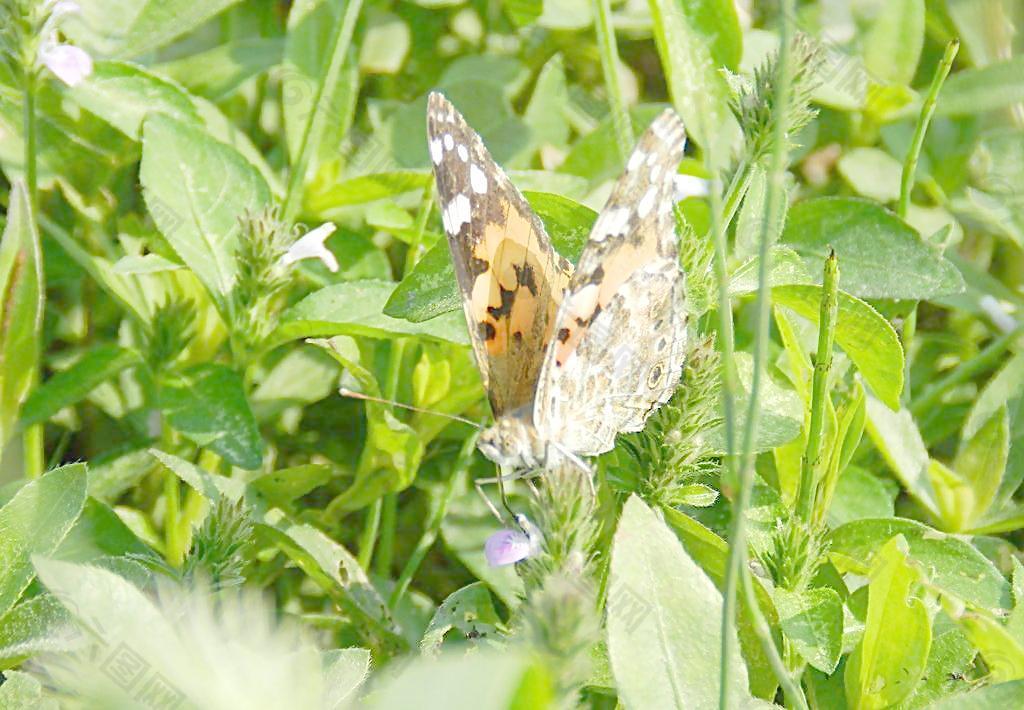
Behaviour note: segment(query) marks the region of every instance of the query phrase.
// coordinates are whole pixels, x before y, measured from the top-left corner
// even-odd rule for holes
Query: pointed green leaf
[[[607,606],[609,650],[612,668],[622,700],[630,708],[717,708],[720,668],[722,598],[707,574],[688,556],[677,539],[656,514],[634,495],[626,503],[614,538]],[[731,665],[735,675],[729,679],[734,699],[748,699],[747,671],[743,660],[735,650]]]

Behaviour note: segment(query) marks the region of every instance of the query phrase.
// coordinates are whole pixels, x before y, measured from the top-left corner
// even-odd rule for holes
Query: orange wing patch
[[[473,247],[473,258],[488,263],[487,269],[475,279],[470,298],[470,311],[484,341],[489,356],[507,355],[511,343],[521,343],[539,321],[546,324],[545,332],[536,334],[544,346],[550,340],[555,314],[568,281],[568,274],[554,268],[545,254],[530,250],[532,245],[536,248],[531,221],[514,210],[510,210],[506,224],[490,223],[485,227],[483,239]],[[551,294],[542,300],[543,291]]]

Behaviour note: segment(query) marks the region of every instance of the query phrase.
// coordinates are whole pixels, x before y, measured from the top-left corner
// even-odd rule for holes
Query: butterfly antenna
[[[481,424],[472,420],[460,416],[434,410],[426,409],[403,403],[354,391],[344,387],[340,387],[339,392],[341,395],[346,397],[388,405],[397,407],[411,411],[438,416],[470,425],[479,430],[483,428]]]

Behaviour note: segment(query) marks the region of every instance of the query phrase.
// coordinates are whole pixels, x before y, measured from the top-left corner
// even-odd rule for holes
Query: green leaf
[[[782,631],[797,651],[809,664],[827,674],[831,674],[838,664],[842,650],[843,630],[843,605],[838,593],[827,587],[790,592],[780,588],[775,591],[774,598]]]
[[[494,637],[505,628],[495,609],[491,593],[483,582],[474,582],[450,594],[436,610],[424,634],[420,644],[421,653],[428,656],[435,656],[440,653],[445,638],[450,632],[455,631],[454,638],[465,639]]]
[[[360,633],[376,650],[390,654],[402,649],[404,644],[385,604],[354,557],[342,546],[317,529],[307,524],[293,522],[278,510],[271,510],[257,526],[259,532],[270,537],[299,567],[311,579],[321,587],[338,607],[357,622]]]
[[[655,513],[634,495],[626,503],[614,538],[608,596],[608,643],[612,668],[623,704],[638,708],[717,707],[720,666],[722,597],[706,574],[686,553],[675,536]],[[735,675],[727,680],[734,694],[746,699],[748,683],[744,661],[735,650],[731,665]]]
[[[20,409],[37,375],[39,344],[42,322],[44,297],[42,263],[39,237],[24,184],[19,181],[14,183],[10,193],[6,222],[0,242],[0,451],[14,433],[13,427]]]
[[[104,558],[116,558],[128,556],[143,557],[152,557],[156,554],[137,537],[112,508],[100,501],[88,497],[79,517],[53,555],[65,561],[90,562]]]
[[[730,92],[724,77],[712,56],[712,43],[702,29],[714,32],[713,28],[699,26],[691,12],[699,8],[693,3],[681,4],[672,0],[648,0],[656,45],[672,102],[687,127],[687,131],[703,148],[723,157],[737,132],[737,125],[729,109]]]
[[[36,575],[31,561],[33,555],[50,555],[57,549],[81,513],[86,497],[87,474],[85,464],[72,464],[54,470],[24,485],[13,498],[0,509],[0,585],[0,617],[11,608]]]
[[[769,377],[762,380],[758,403],[760,412],[753,450],[757,452],[769,450],[793,440],[800,434],[803,416],[803,404],[798,394],[792,390],[779,384]],[[749,353],[736,352],[736,368],[742,390],[735,403],[736,431],[743,431],[749,406],[753,374],[753,360]],[[707,444],[711,450],[720,453],[726,453],[726,437],[724,421],[710,428],[705,435]],[[719,410],[724,413],[724,404],[719,404]]]
[[[58,710],[60,705],[52,698],[44,699],[42,695],[42,685],[36,678],[26,672],[18,671],[12,671],[5,676],[6,680],[0,687],[0,710]]]
[[[81,9],[80,15],[71,15],[61,26],[62,31],[94,54],[127,58],[153,51],[194,30],[240,0],[213,0],[209,2],[197,3],[186,0],[121,0],[114,2],[107,0],[83,0],[77,3]]]
[[[939,505],[928,473],[929,457],[923,440],[910,412],[904,409],[894,411],[875,398],[867,397],[867,420],[866,427],[870,437],[888,465],[910,494],[932,515],[939,517]]]
[[[0,668],[8,667],[22,657],[43,653],[68,652],[82,641],[77,634],[67,628],[69,616],[64,608],[51,594],[40,594],[16,605],[7,614],[0,616]],[[5,707],[0,700],[0,708]]]
[[[957,620],[966,635],[979,650],[988,667],[991,679],[997,683],[1024,679],[1024,647],[996,620],[984,615],[973,613],[965,613]]]
[[[990,560],[961,537],[944,534],[916,521],[898,518],[860,520],[843,525],[833,530],[830,536],[829,556],[840,570],[862,575],[867,574],[879,549],[894,536],[899,535],[905,539],[911,555],[925,571],[928,583],[948,594],[981,608],[998,611],[1011,609],[1010,585]]]
[[[170,425],[201,447],[208,448],[232,464],[250,470],[259,468],[262,461],[264,444],[245,394],[245,388],[241,376],[234,370],[224,365],[210,364],[196,367],[166,383],[160,394],[160,405]]]
[[[869,710],[888,707],[900,702],[911,693],[924,672],[931,644],[931,620],[928,609],[914,591],[921,574],[908,554],[906,541],[898,535],[879,549],[871,568],[864,635],[861,644],[848,662],[845,671],[847,698],[851,705]],[[899,637],[893,635],[893,629],[899,629]]]
[[[284,43],[280,37],[246,37],[238,40],[220,43],[205,51],[197,52],[159,64],[155,68],[161,75],[166,76],[193,92],[215,100],[219,99],[235,90],[248,79],[270,69],[280,63],[283,55]]]
[[[936,111],[940,116],[980,113],[1001,109],[1024,101],[1024,55],[1019,55],[1007,60],[982,67],[955,72],[945,82],[939,95]]]
[[[21,422],[26,426],[45,421],[62,409],[76,404],[88,395],[97,386],[109,379],[140,364],[143,360],[136,351],[114,345],[101,345],[87,351],[84,356],[68,368],[57,373],[32,393],[23,406]]]
[[[925,16],[925,0],[890,0],[881,5],[872,25],[864,40],[863,54],[865,66],[873,76],[884,81],[909,86],[914,77],[924,42]]]
[[[354,26],[362,5],[361,0],[301,0],[294,3],[289,11],[282,69],[282,83],[285,136],[291,163],[305,168],[304,180],[316,167],[317,162],[339,150],[341,142],[351,123],[358,91],[358,73],[354,71],[356,65],[348,56]]]
[[[528,659],[512,648],[503,651],[489,650],[467,655],[455,653],[436,659],[419,658],[412,661],[396,675],[382,682],[364,704],[366,708],[377,710],[402,710],[413,707],[419,710],[506,710],[519,707],[550,707],[546,704],[518,706],[514,701],[528,668]]]
[[[860,298],[913,299],[920,300],[963,292],[965,285],[955,266],[922,239],[914,229],[877,203],[850,198],[824,197],[797,203],[789,212],[782,240],[803,256],[812,272],[816,272],[832,248],[839,258],[842,290]]]
[[[799,255],[793,250],[783,246],[774,246],[769,253],[768,284],[773,287],[777,286],[801,284],[811,284],[813,280]],[[730,297],[755,293],[758,288],[759,257],[754,256],[741,265],[730,275],[729,290]]]
[[[971,691],[957,694],[944,698],[929,706],[929,710],[1002,710],[1006,708],[1019,707],[1024,704],[1024,679],[1010,682],[981,687]]]
[[[326,710],[340,710],[350,706],[356,692],[362,685],[370,671],[371,655],[368,650],[359,648],[345,648],[327,651],[323,655],[325,696],[323,706]]]
[[[413,482],[425,450],[425,441],[416,430],[393,415],[390,407],[378,402],[367,402],[367,433],[357,467],[355,478],[346,490],[332,502],[332,508],[341,511],[355,510],[377,499],[386,493],[403,490]],[[366,363],[361,362],[362,357],[357,343],[349,337],[339,336],[326,341],[316,340],[312,342],[323,347],[348,370],[359,383],[363,392],[372,396],[380,396],[380,387]]]
[[[143,151],[140,173],[147,208],[161,232],[175,251],[206,287],[220,307],[222,313],[230,313],[229,296],[235,285],[238,269],[235,257],[240,227],[239,219],[246,211],[255,212],[270,202],[270,190],[261,175],[233,148],[217,141],[201,130],[159,114],[148,118],[143,125]]]
[[[460,344],[468,344],[468,335],[463,314],[453,312],[423,323],[415,323],[385,315],[385,308],[396,289],[396,283],[375,280],[363,280],[337,284],[323,288],[308,296],[283,314],[277,328],[270,338],[271,342],[278,344],[299,338],[344,335],[378,338],[391,338],[414,336]]]
[[[904,369],[904,358],[902,346],[892,326],[870,305],[840,290],[838,294],[838,309],[836,329],[836,341],[852,361],[876,395],[890,407],[894,409],[898,408],[903,385]],[[812,285],[775,286],[772,290],[773,302],[787,307],[816,324],[820,316],[821,287]]]
[[[849,466],[839,477],[827,519],[830,526],[834,528],[861,519],[894,517],[894,502],[900,486],[889,478],[881,478],[858,466]]]
[[[334,477],[334,470],[332,466],[323,464],[305,464],[286,468],[267,473],[251,481],[250,485],[269,500],[272,504],[283,505],[303,496],[315,489],[329,482]]]
[[[1017,398],[1024,390],[1024,353],[1016,353],[1011,356],[995,375],[991,377],[972,404],[971,409],[963,426],[962,436],[966,439],[972,438],[984,425],[1013,399]]]
[[[999,490],[1006,467],[1009,453],[1009,422],[1007,412],[1004,407],[989,419],[973,436],[962,443],[953,463],[953,469],[971,485],[974,502],[974,514],[972,520],[983,515],[989,509]]]
[[[214,475],[203,469],[181,458],[154,448],[150,449],[148,453],[160,461],[164,466],[206,499],[214,504],[223,497],[231,501],[237,501],[241,499],[244,493],[244,486],[241,481],[223,476]]]
[[[104,61],[96,63],[93,73],[73,88],[71,94],[82,107],[106,121],[133,140],[140,139],[143,122],[150,114],[164,114],[178,121],[191,125],[199,125],[199,117],[190,97],[178,86],[165,79],[150,73],[141,67],[125,62]]]
[[[838,171],[859,195],[873,199],[879,202],[894,202],[899,198],[902,166],[897,160],[888,153],[878,148],[858,147],[845,152],[837,164]]]
[[[708,43],[712,59],[716,66],[721,66],[733,72],[739,71],[740,63],[743,53],[743,34],[735,4],[729,0],[691,0],[680,5],[694,27]]]
[[[388,300],[384,310],[387,315],[419,323],[452,311],[461,310],[461,298],[456,283],[454,269],[447,240],[440,240],[418,262],[410,274],[403,279]],[[534,210],[543,222],[556,251],[575,262],[583,248],[597,214],[583,205],[555,194],[531,192],[525,194]],[[465,330],[464,320],[460,320]]]
[[[414,170],[398,170],[386,172],[379,172],[348,178],[322,186],[315,183],[311,186],[305,201],[306,207],[311,213],[320,213],[340,207],[365,204],[415,191],[422,191],[429,183],[432,178],[428,171]]]

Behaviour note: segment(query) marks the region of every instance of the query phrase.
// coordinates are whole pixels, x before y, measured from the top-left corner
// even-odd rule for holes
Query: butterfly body
[[[668,110],[643,134],[596,222],[576,268],[555,252],[540,220],[490,155],[479,136],[444,97],[434,92],[428,101],[428,143],[435,174],[442,217],[454,263],[475,355],[496,421],[480,435],[479,449],[506,471],[547,469],[611,450],[618,433],[641,430],[649,415],[670,397],[680,378],[686,343],[684,279],[679,266],[673,202],[673,182],[686,140],[682,122]]]

